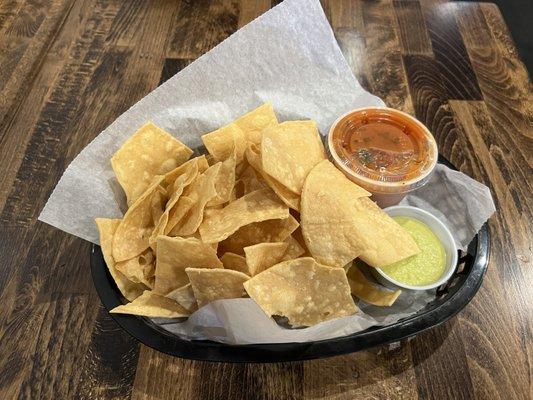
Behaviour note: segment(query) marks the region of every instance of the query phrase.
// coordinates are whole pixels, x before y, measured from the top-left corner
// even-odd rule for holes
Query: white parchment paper
[[[330,125],[340,115],[354,108],[385,105],[381,100],[362,89],[342,55],[318,0],[287,0],[241,29],[138,102],[96,137],[67,168],[40,215],[39,220],[94,243],[98,243],[98,234],[94,221],[96,217],[121,218],[123,205],[109,160],[122,143],[147,121],[152,121],[174,135],[193,149],[201,146],[200,136],[225,124],[265,102],[271,102],[280,120],[315,119],[322,135],[327,134]],[[267,317],[251,299],[221,300],[205,306],[184,322],[157,320],[168,330],[189,339],[207,339],[236,344],[310,341],[346,335],[379,324],[390,324],[423,308],[435,295],[431,292],[403,293],[394,306],[386,310],[360,303],[361,311],[356,315],[326,322],[309,328],[292,330],[283,328]],[[460,247],[464,247],[495,209],[488,188],[462,174],[441,166],[426,187],[403,201],[432,212],[448,225]]]

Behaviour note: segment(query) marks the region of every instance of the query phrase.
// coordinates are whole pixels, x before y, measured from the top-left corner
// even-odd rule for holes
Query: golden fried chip
[[[287,317],[292,327],[310,326],[330,319],[352,315],[358,311],[350,293],[350,287],[343,269],[324,266],[319,264],[312,258],[307,257],[282,262],[253,277],[243,284],[247,293],[263,310],[268,316],[277,315]]]
[[[261,243],[243,248],[248,268],[248,275],[253,276],[258,274],[281,261],[288,247],[288,243],[282,242],[276,242],[272,243]]]
[[[178,213],[174,216],[170,217],[166,228],[172,227],[170,233],[173,236],[189,236],[195,233],[202,222],[204,214],[204,209],[209,201],[215,198],[217,194],[215,185],[222,166],[220,162],[208,168],[203,174],[198,176],[192,184],[184,190],[184,197],[192,200],[192,205],[187,211],[181,219],[175,225],[173,221],[177,220]],[[178,202],[177,211],[180,211],[180,201]]]
[[[171,236],[179,236],[178,233],[181,228],[180,221],[182,221],[194,206],[197,202],[197,197],[192,198],[184,195],[182,195],[179,199],[176,205],[173,207],[169,213],[168,221],[165,230],[165,234]]]
[[[242,172],[239,177],[239,182],[242,182],[242,193],[238,193],[237,197],[241,197],[246,194],[250,193],[256,190],[262,189],[268,187],[268,186],[264,179],[259,175],[252,166],[248,165]]]
[[[191,160],[179,167],[180,170],[178,174],[176,170],[172,171],[173,175],[172,180],[168,188],[170,192],[170,197],[167,202],[165,209],[155,226],[153,231],[149,239],[150,246],[155,250],[157,236],[162,235],[167,235],[170,231],[189,210],[192,206],[193,201],[187,199],[183,200],[177,205],[185,188],[193,182],[197,176],[200,168],[204,168],[201,161],[193,161],[199,158]]]
[[[143,294],[132,302],[124,305],[120,305],[111,310],[110,313],[129,314],[154,318],[158,317],[165,318],[174,318],[190,316],[190,313],[186,309],[176,302],[168,298],[147,290]]]
[[[168,199],[166,190],[163,186],[159,185],[156,190],[151,200],[151,206],[150,204],[151,210],[152,220],[155,226],[161,217],[164,211],[166,203]]]
[[[183,238],[194,238],[200,241],[201,241],[201,237],[199,232],[197,230],[193,235],[185,237]],[[210,246],[215,252],[216,252],[218,248],[218,243],[210,243],[206,245]],[[204,215],[209,215],[210,212],[214,209],[206,208],[204,212]]]
[[[353,261],[350,262],[343,266],[343,268],[347,274],[348,272],[353,265]]]
[[[246,114],[234,121],[234,123],[242,129],[245,134],[248,141],[258,144],[261,142],[261,131],[267,127],[277,125],[278,121],[274,112],[272,105],[269,103],[264,103],[264,104]]]
[[[151,210],[152,196],[165,176],[157,176],[154,181],[147,190],[143,193],[127,211],[116,231],[113,240],[113,257],[116,262],[128,260],[140,254],[149,247],[149,239],[154,227]]]
[[[242,129],[234,123],[231,123],[219,129],[204,135],[201,138],[206,148],[216,161],[223,161],[229,158],[230,156],[235,155],[236,163],[240,163],[242,161],[244,152],[246,148],[246,136]]]
[[[229,252],[225,252],[220,259],[225,269],[229,269],[241,272],[249,275],[248,265],[247,267],[246,259],[244,256]]]
[[[176,289],[172,291],[165,296],[177,302],[189,312],[193,312],[197,310],[198,306],[190,283],[186,285]]]
[[[157,293],[166,294],[175,289],[184,286],[189,282],[185,271],[186,267],[211,268],[222,268],[223,266],[221,262],[217,257],[216,251],[210,246],[195,238],[184,238],[178,237],[158,236],[157,241],[156,267],[155,274],[155,284],[154,289]]]
[[[268,174],[263,171],[261,160],[261,156],[259,147],[251,143],[246,150],[246,158],[249,163],[268,185],[287,206],[299,212],[300,204],[300,197],[298,193],[297,195]]]
[[[149,122],[143,126],[124,143],[111,159],[111,163],[117,179],[124,190],[129,205],[134,203],[150,185],[155,176],[165,174],[186,161],[192,155],[192,150],[160,128]]]
[[[215,269],[187,268],[186,271],[192,286],[199,308],[215,300],[238,298],[243,297],[245,294],[243,283],[249,279],[248,275],[237,271],[225,269]]]
[[[284,241],[287,245],[288,246],[286,251],[285,252],[281,261],[284,261],[298,258],[304,255],[305,254],[305,250],[295,238],[291,235]]]
[[[307,247],[315,259],[324,264],[340,267],[357,257],[361,257],[367,263],[376,267],[384,266],[415,254],[419,251],[417,245],[407,231],[398,224],[368,198],[369,193],[349,180],[328,161],[323,161],[310,172],[304,184],[301,203],[301,224],[303,234]]]
[[[358,225],[358,230],[361,236],[361,240],[365,242],[365,249],[358,257],[371,266],[376,267],[383,267],[419,253],[420,251],[416,243],[411,235],[372,201],[368,197],[358,199],[358,206],[354,218]]]
[[[348,270],[347,275],[348,281],[351,289],[351,293],[367,303],[379,306],[392,306],[393,304],[401,293],[401,290],[391,291],[381,289],[369,282],[360,269],[356,266],[353,266]]]
[[[371,195],[349,180],[332,164],[325,159],[315,167],[306,178],[301,197],[301,227],[306,246],[317,261],[327,265],[341,267],[361,254],[365,249],[365,242],[361,240],[361,232],[358,224],[358,220],[365,217],[361,215],[357,216],[355,210],[361,208],[356,204],[359,197]]]
[[[143,253],[128,260],[117,262],[115,266],[117,270],[124,274],[127,278],[133,282],[143,284],[149,288],[153,288],[153,279],[155,267],[155,259],[151,249],[146,249]]]
[[[202,155],[192,159],[181,165],[169,172],[165,174],[165,182],[168,186],[174,183],[178,177],[187,173],[192,169],[195,169],[198,173],[202,173],[208,169],[209,165],[205,156],[206,155]],[[193,164],[196,166],[194,168]]]
[[[208,201],[207,206],[212,207],[216,206],[221,205],[229,201],[233,188],[235,184],[235,173],[236,161],[233,155],[227,159],[222,162],[215,180],[215,186],[216,196],[212,199]]]
[[[325,159],[325,152],[315,121],[287,121],[277,125],[267,128],[262,133],[261,150],[262,170],[295,194],[300,194],[305,178],[314,166]]]
[[[291,235],[299,226],[298,222],[291,214],[287,218],[262,221],[246,225],[240,228],[234,233],[219,244],[221,252],[229,252],[239,254],[244,254],[244,247],[250,246],[256,244],[266,242],[279,242],[283,241]]]
[[[287,218],[290,215],[288,209],[270,189],[261,189],[246,195],[229,204],[222,209],[215,211],[205,218],[199,229],[203,242],[208,243],[219,242],[229,236],[243,226],[252,223],[266,220]]]
[[[95,221],[99,230],[100,238],[100,244],[103,256],[108,269],[119,290],[128,301],[132,301],[143,293],[146,288],[144,285],[132,282],[125,277],[122,273],[117,270],[115,266],[116,264],[112,256],[112,243],[115,232],[120,223],[121,219],[116,219],[96,218]]]

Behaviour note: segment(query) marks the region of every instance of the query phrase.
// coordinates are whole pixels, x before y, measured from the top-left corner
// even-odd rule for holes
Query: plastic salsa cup
[[[329,149],[335,164],[353,181],[370,192],[374,200],[382,207],[398,204],[406,194],[422,186],[427,182],[437,163],[438,153],[436,142],[429,130],[419,121],[410,115],[395,109],[389,108],[368,107],[354,110],[343,115],[334,122],[329,131],[328,140]]]

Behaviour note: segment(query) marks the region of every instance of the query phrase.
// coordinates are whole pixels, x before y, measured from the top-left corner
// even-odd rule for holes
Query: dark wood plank
[[[405,55],[403,58],[416,117],[425,124],[435,137],[440,153],[445,156],[463,171],[469,173],[472,169],[468,155],[469,145],[457,127],[447,101],[447,91],[440,76],[438,63],[431,57],[416,55]]]
[[[174,35],[171,44],[170,51],[166,54],[170,58],[195,59],[206,52],[226,38],[237,29],[239,19],[238,2],[231,0],[216,0],[214,1],[202,0],[191,2],[181,2],[179,10],[175,20],[174,29]]]
[[[12,358],[1,357],[0,368],[3,381],[0,387],[0,398],[38,398],[69,397],[73,395],[79,371],[76,367],[82,360],[81,354],[88,343],[89,335],[84,333],[90,331],[95,317],[97,298],[93,291],[91,279],[85,272],[88,267],[87,253],[89,245],[77,239],[71,238],[59,232],[54,232],[48,235],[48,241],[41,242],[39,247],[32,246],[25,263],[17,267],[26,273],[21,275],[14,293],[14,303],[2,325],[0,343],[3,354],[13,354]],[[63,247],[67,256],[62,257],[58,247]],[[40,224],[37,235],[42,233],[44,226]],[[76,277],[75,281],[69,283],[69,277]]]
[[[413,106],[402,61],[399,31],[391,2],[383,2],[364,1],[363,11],[366,51],[360,60],[365,64],[368,72],[369,91],[383,99],[388,106],[399,109],[410,114],[414,114]]]
[[[444,399],[473,399],[474,395],[468,368],[466,366],[466,356],[462,345],[460,328],[452,321],[416,336],[411,342],[411,349],[419,396],[422,399],[433,399],[437,400]]]
[[[0,167],[3,172],[0,176],[0,209],[2,208],[13,181],[16,170],[20,164],[34,123],[38,114],[35,109],[42,104],[42,99],[46,95],[48,87],[60,64],[57,58],[55,64],[51,69],[50,55],[54,53],[49,42],[58,36],[60,31],[72,32],[65,24],[66,15],[77,12],[72,8],[68,8],[70,2],[63,2],[63,9],[59,3],[54,3],[51,9],[47,9],[48,4],[43,4],[39,7],[35,6],[34,12],[47,15],[36,33],[29,37],[13,37],[14,33],[4,35],[0,33],[0,77],[0,89],[2,93],[0,100]],[[20,57],[13,54],[5,45],[11,46],[16,42],[21,53]],[[6,17],[4,29],[8,29],[11,25],[11,19]],[[6,65],[13,63],[16,59],[15,71]],[[16,2],[7,2],[2,5],[7,8]],[[18,14],[18,10],[12,10],[14,19]],[[20,1],[19,7],[23,8],[24,2]]]
[[[366,52],[365,47],[365,40],[363,26],[363,21],[362,4],[346,0],[336,1],[323,1],[322,3],[327,17],[334,30],[335,36],[343,54],[351,68],[354,75],[364,88],[368,88],[370,85],[368,78],[369,74],[365,63],[360,62]]]
[[[170,8],[150,7],[144,2],[131,3],[99,1],[79,9],[87,24],[72,24],[74,38],[67,51],[66,62],[55,77],[49,95],[45,97],[29,140],[26,153],[16,175],[15,183],[2,210],[2,235],[10,239],[2,244],[2,272],[0,280],[3,290],[1,297],[14,295],[17,300],[25,294],[33,281],[44,282],[42,287],[34,289],[41,297],[20,305],[15,301],[4,320],[2,347],[18,356],[13,360],[19,368],[14,378],[1,387],[5,394],[27,398],[73,397],[76,391],[82,369],[74,367],[88,361],[84,357],[91,340],[91,328],[95,321],[98,301],[91,284],[88,263],[88,245],[79,239],[72,238],[43,224],[36,224],[36,218],[50,191],[68,162],[97,133],[145,94],[157,86],[170,30],[170,22],[174,14]],[[9,360],[1,360],[0,367],[7,379],[15,369]],[[144,23],[158,28],[150,30],[152,36],[146,37],[147,28],[138,28]],[[31,195],[36,187],[40,187],[39,196]],[[129,389],[124,386],[117,391],[125,394]],[[84,249],[73,253],[72,246]],[[12,335],[13,329],[18,329],[19,335]],[[58,258],[50,260],[50,253]],[[92,345],[103,345],[97,341]],[[125,18],[123,14],[135,17]],[[33,312],[35,317],[27,318]]]
[[[0,20],[2,24],[0,39],[0,90],[2,94],[0,98],[0,141],[2,138],[2,133],[13,115],[21,100],[26,95],[37,72],[38,68],[54,37],[62,26],[74,1],[64,0],[50,1],[7,2],[2,5],[3,9],[0,13]]]
[[[494,45],[492,36],[482,11],[481,5],[476,3],[470,4],[463,3],[456,5],[455,13],[459,28],[467,51],[472,47],[489,49]],[[475,60],[477,57],[471,57]]]
[[[188,65],[193,60],[181,59],[166,58],[164,63],[159,82],[159,85],[163,83]]]
[[[445,87],[448,99],[471,100],[481,100],[481,93],[479,87],[455,19],[455,7],[453,3],[424,3],[423,11],[434,55],[441,78]]]
[[[235,364],[200,362],[185,360],[180,360],[145,347],[142,347],[140,357],[144,361],[139,363],[132,398],[134,400],[158,398],[165,399],[193,400],[198,399],[257,400],[300,399],[303,391],[302,383],[303,363],[255,364]]]
[[[400,399],[413,400],[418,398],[415,375],[412,366],[411,352],[408,344],[404,343],[390,349],[386,346],[379,348],[348,355],[319,360],[304,362],[304,398],[309,399],[387,399]]]
[[[523,168],[531,165],[531,154],[533,154],[533,87],[526,70],[511,42],[504,23],[497,8],[481,5],[482,14],[477,18],[485,21],[492,39],[492,46],[478,46],[480,32],[468,29],[468,26],[462,25],[462,32],[465,40],[471,44],[467,49],[470,55],[474,69],[493,123],[498,132],[504,132],[512,139],[505,142],[508,152],[513,154],[513,159],[509,161],[518,163],[522,171],[527,175],[528,170]]]
[[[396,0],[393,2],[396,18],[398,22],[400,41],[403,54],[420,55],[431,55],[433,54],[431,45],[423,15],[419,2],[410,0]]]
[[[533,230],[529,222],[533,213],[531,196],[512,194],[517,191],[531,191],[531,182],[526,181],[521,185],[517,185],[523,178],[524,170],[519,167],[509,168],[513,155],[499,147],[508,143],[492,123],[489,111],[484,103],[455,101],[450,103],[454,113],[469,141],[475,147],[478,169],[475,174],[477,178],[484,181],[491,189],[498,213],[492,219],[490,225],[493,237],[490,268],[481,291],[460,315],[459,320],[464,328],[462,336],[474,390],[478,398],[498,398],[521,399],[526,394],[531,355],[531,332],[529,304],[532,299],[522,283],[527,281],[526,265],[531,256],[530,240]],[[492,302],[490,315],[484,312],[486,305]],[[512,365],[512,378],[509,370],[505,371],[504,365]],[[509,348],[516,349],[511,354]],[[501,299],[497,303],[492,299]]]
[[[136,371],[140,345],[117,325],[106,310],[100,305],[97,319],[94,326],[90,345],[84,360],[76,397],[80,399],[130,399]]]
[[[253,20],[262,14],[270,9],[272,5],[270,0],[259,0],[255,1],[241,0],[239,6],[238,28],[240,28]]]
[[[193,389],[195,384],[203,381],[208,386],[212,375],[204,376],[200,375],[201,363],[188,360],[180,360],[158,352],[142,345],[141,347],[138,364],[131,399],[136,400],[157,398],[160,399],[181,399],[186,400],[192,398],[198,399]]]

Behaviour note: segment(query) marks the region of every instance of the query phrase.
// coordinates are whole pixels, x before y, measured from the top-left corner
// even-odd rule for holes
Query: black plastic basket
[[[468,304],[479,288],[487,268],[489,255],[489,232],[486,223],[469,244],[467,252],[460,252],[457,268],[451,279],[437,290],[436,298],[423,309],[409,317],[387,326],[375,326],[363,331],[342,337],[312,342],[300,343],[230,345],[211,341],[191,340],[182,339],[158,326],[148,318],[119,314],[110,314],[113,318],[125,331],[145,345],[162,352],[182,358],[198,360],[228,362],[274,362],[308,360],[349,353],[401,340],[417,334],[449,320]],[[108,311],[124,302],[123,298],[112,278],[106,266],[99,246],[93,245],[91,249],[91,266],[93,281],[98,294],[104,306]],[[440,158],[439,161],[453,168],[445,159]]]

